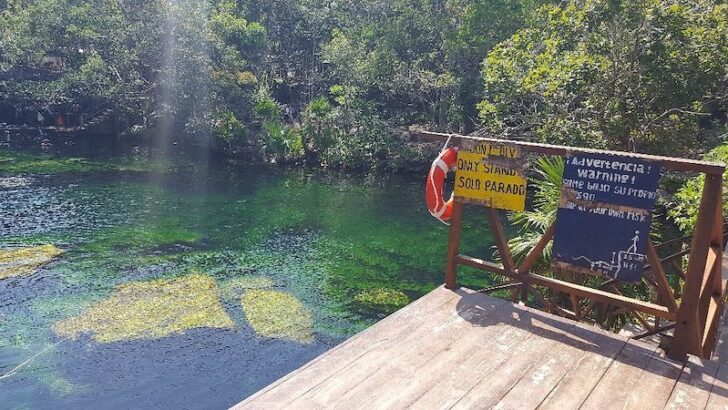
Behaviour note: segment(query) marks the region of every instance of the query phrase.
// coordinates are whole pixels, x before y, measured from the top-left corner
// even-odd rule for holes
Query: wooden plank
[[[505,272],[508,276],[515,277],[515,266],[508,246],[508,242],[503,225],[502,225],[498,211],[496,209],[488,207],[486,211],[491,229]]]
[[[558,410],[578,409],[588,396],[627,343],[627,339],[618,335],[594,328],[592,335],[588,340],[591,344],[568,372],[549,393],[538,408]]]
[[[724,248],[725,244],[724,233],[723,200],[722,195],[716,207],[716,214],[711,241],[713,245],[713,248],[717,248],[718,256],[712,273],[713,281],[711,292],[711,303],[709,306],[706,321],[706,326],[703,339],[703,353],[704,357],[710,357],[713,353],[716,347],[721,331],[721,322],[723,318],[726,287],[724,266],[725,256]],[[722,180],[721,187],[723,187]]]
[[[510,250],[504,228],[501,222],[498,210],[487,206],[486,211],[498,253],[502,262],[505,275],[512,278],[518,277],[515,266]],[[527,298],[526,287],[527,286],[524,282],[521,287],[521,293],[524,300]],[[516,302],[518,298],[519,292],[514,290],[511,297],[512,302]]]
[[[712,353],[715,343],[715,339],[718,326],[721,319],[722,309],[722,305],[721,296],[714,296],[710,298],[708,308],[705,332],[703,338],[703,344],[707,351],[706,353]]]
[[[526,409],[537,408],[552,391],[580,360],[587,354],[592,346],[591,341],[594,337],[595,333],[590,329],[574,326],[564,339],[560,341],[557,345],[535,363],[531,369],[523,375],[516,385],[495,405],[496,408],[509,409],[522,408]],[[615,356],[627,340],[622,340],[621,345],[615,346],[614,351],[606,353],[610,356]],[[582,392],[583,398],[591,391],[591,387]],[[595,355],[604,357],[599,352]]]
[[[714,220],[716,216],[716,207],[722,195],[721,185],[722,175],[706,175],[693,238],[691,244],[691,252],[679,310],[672,344],[668,353],[673,358],[677,360],[687,360],[687,353],[702,354],[702,345],[703,331],[700,327],[701,319],[698,314],[700,307],[700,292],[704,278],[704,272],[709,252]]]
[[[527,273],[531,268],[536,261],[541,255],[543,251],[548,244],[554,236],[555,228],[555,223],[552,223],[547,229],[544,234],[539,240],[536,245],[529,253],[523,261],[518,268],[518,272],[522,274]]]
[[[717,267],[715,263],[719,261],[719,255],[721,254],[721,250],[717,245],[713,245],[708,250],[708,254],[702,276],[702,282],[700,288],[700,294],[701,298],[705,298],[705,302],[713,294],[712,290],[714,283],[714,274],[719,276],[720,272],[715,272]]]
[[[500,275],[508,276],[502,265],[500,265],[487,261],[477,258],[465,255],[457,254],[455,258],[456,263],[461,264],[483,270]]]
[[[407,407],[428,390],[445,374],[459,371],[463,362],[473,354],[483,354],[484,348],[491,347],[492,354],[501,354],[520,339],[512,337],[518,330],[510,326],[513,313],[513,305],[507,304],[496,312],[486,317],[475,317],[470,326],[465,328],[454,338],[448,346],[443,347],[439,344],[430,343],[428,349],[406,354],[395,358],[333,403],[333,407],[348,405],[355,408],[377,408],[386,409]]]
[[[471,297],[460,301],[455,308],[451,308],[431,314],[429,323],[416,329],[406,336],[387,345],[386,349],[376,349],[358,357],[352,362],[325,380],[311,388],[299,398],[288,403],[289,407],[296,408],[312,403],[323,406],[329,406],[346,393],[380,368],[395,360],[405,365],[407,360],[414,360],[412,355],[418,355],[423,351],[443,349],[459,338],[461,333],[471,325],[471,321],[478,320],[484,320],[487,316],[496,311],[507,303],[502,300],[475,293]]]
[[[666,307],[652,303],[646,302],[616,294],[556,279],[534,274],[529,274],[521,276],[521,279],[530,283],[543,286],[569,294],[571,294],[616,306],[626,307],[635,310],[655,315],[668,320],[675,320],[676,316],[674,312],[670,312]]]
[[[666,409],[695,410],[700,410],[706,407],[719,365],[715,362],[711,362],[705,359],[699,358],[692,356],[687,362],[677,383],[674,388],[670,397],[665,407]]]
[[[705,408],[709,410],[728,409],[728,363],[724,359],[719,364],[719,368],[713,381],[713,385],[709,396],[708,403]]]
[[[500,300],[466,289],[451,291],[441,287],[252,396],[235,408],[356,408],[361,409],[478,407],[562,409],[589,408],[679,409],[728,408],[728,364],[692,358],[685,366],[665,359],[654,346],[620,337],[593,327]],[[728,349],[722,342],[716,351],[719,355]]]
[[[656,281],[657,289],[661,297],[663,302],[667,303],[668,309],[672,312],[676,312],[678,308],[675,298],[663,267],[656,250],[654,244],[651,239],[648,239],[648,246],[647,255],[650,266]]]
[[[628,398],[623,408],[644,410],[653,409],[663,409],[667,403],[680,376],[683,368],[683,363],[675,362],[666,358],[662,352],[656,352],[636,383],[637,388],[632,391]]]
[[[502,368],[514,357],[518,357],[531,349],[530,340],[537,338],[530,326],[530,322],[535,316],[532,310],[523,306],[512,305],[511,319],[508,323],[509,327],[494,343],[477,345],[474,350],[469,350],[465,356],[460,358],[460,364],[449,371],[441,372],[439,378],[421,388],[415,388],[416,392],[409,391],[405,401],[413,408],[432,409],[444,409],[452,406],[477,383],[485,377],[491,377],[500,373]],[[428,366],[430,372],[437,372],[435,366]]]
[[[410,333],[415,329],[426,324],[429,320],[431,315],[450,308],[472,292],[465,289],[450,291],[441,286],[433,291],[384,319],[375,325],[358,334],[261,390],[236,406],[236,408],[246,408],[247,403],[258,402],[264,402],[277,403],[295,399],[309,389],[312,384],[324,380],[348,364],[359,356],[383,344],[402,337]]]
[[[639,388],[637,382],[655,354],[657,347],[647,345],[630,340],[622,349],[581,406],[586,409],[618,408],[622,408],[635,388]]]
[[[519,146],[525,152],[532,152],[547,155],[564,156],[578,154],[598,154],[615,155],[644,160],[661,162],[662,168],[680,171],[692,171],[715,175],[722,175],[725,169],[725,164],[695,160],[651,155],[628,152],[622,152],[585,148],[565,146],[558,146],[549,144],[479,137],[423,131],[417,133],[422,139],[436,141],[451,139],[451,143],[458,145],[464,142],[489,142]]]
[[[531,338],[509,360],[499,367],[497,371],[482,378],[456,402],[453,408],[463,409],[476,407],[483,408],[494,406],[500,400],[525,376],[529,374],[534,365],[538,363],[541,358],[549,356],[569,339],[569,332],[574,328],[573,324],[568,324],[550,317],[546,314],[539,314],[535,313],[527,324],[536,337]]]

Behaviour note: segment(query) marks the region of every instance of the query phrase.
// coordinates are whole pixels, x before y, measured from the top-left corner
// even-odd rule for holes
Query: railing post
[[[711,272],[712,280],[706,287],[706,292],[710,292],[706,315],[706,321],[708,328],[704,329],[703,344],[703,357],[710,357],[715,349],[723,312],[725,289],[725,283],[723,277],[722,261],[725,244],[723,242],[723,199],[721,194],[717,201],[715,212],[715,218],[711,240],[711,247],[717,250],[716,258],[713,269]],[[722,178],[721,180],[720,192],[722,193]]]
[[[462,224],[462,217],[464,204],[455,198],[453,205],[447,255],[446,269],[445,274],[445,286],[449,289],[453,289],[457,288],[457,266],[456,257],[459,252],[460,240]]]
[[[694,233],[692,240],[688,266],[681,302],[677,315],[677,319],[673,341],[668,352],[669,356],[676,360],[685,360],[688,353],[703,356],[702,342],[704,334],[703,322],[700,316],[700,306],[701,290],[705,275],[711,273],[706,271],[706,265],[711,244],[714,233],[714,226],[717,213],[716,208],[721,201],[722,195],[722,175],[707,174],[705,180]]]

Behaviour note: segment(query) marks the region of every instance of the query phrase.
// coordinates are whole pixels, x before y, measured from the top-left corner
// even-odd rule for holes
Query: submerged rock
[[[242,305],[246,318],[258,335],[264,337],[285,339],[302,343],[313,343],[313,321],[310,311],[294,296],[280,291],[259,289],[252,289],[245,292],[242,298]]]
[[[265,289],[275,287],[275,284],[272,279],[262,276],[241,276],[223,281],[220,286],[224,300],[236,300],[246,291],[252,289]]]
[[[0,279],[18,276],[23,276],[33,274],[41,267],[60,255],[63,251],[53,245],[48,244],[42,246],[0,250]]]
[[[366,290],[356,295],[354,299],[357,303],[368,310],[377,311],[389,314],[403,307],[409,303],[409,298],[403,292],[392,289],[381,288],[375,289]]]
[[[57,397],[65,397],[74,394],[79,394],[88,390],[88,386],[77,384],[63,377],[54,370],[46,371],[47,373],[38,377],[39,381],[47,386],[48,389]]]
[[[216,282],[210,277],[198,273],[174,279],[162,279],[145,282],[134,282],[121,285],[106,299],[87,309],[82,315],[57,322],[53,327],[54,332],[60,336],[75,338],[84,333],[91,333],[95,341],[107,343],[126,340],[160,338],[194,328],[235,328],[235,323],[225,311],[219,299],[219,292]]]

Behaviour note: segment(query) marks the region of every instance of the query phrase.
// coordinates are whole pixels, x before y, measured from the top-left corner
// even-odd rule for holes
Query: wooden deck
[[[686,365],[667,360],[656,347],[465,289],[453,291],[441,287],[270,385],[237,405],[235,409],[302,408],[409,408],[432,409],[438,408],[563,409],[581,408],[590,409],[631,408],[728,409],[728,343],[721,343],[717,351],[722,360],[707,361],[691,357]]]

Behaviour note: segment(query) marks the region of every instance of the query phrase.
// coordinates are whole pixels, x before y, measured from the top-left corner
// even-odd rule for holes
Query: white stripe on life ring
[[[435,193],[436,197],[436,203],[441,203],[442,205],[440,208],[430,212],[433,216],[442,222],[445,223],[440,217],[446,212],[447,208],[444,198],[441,198],[442,192],[436,189],[432,189]],[[436,167],[442,170],[445,175],[451,170],[447,165],[442,158],[438,157],[438,159],[433,163],[432,168]],[[432,183],[433,188],[437,188],[434,179],[434,173],[431,173],[430,183]]]

